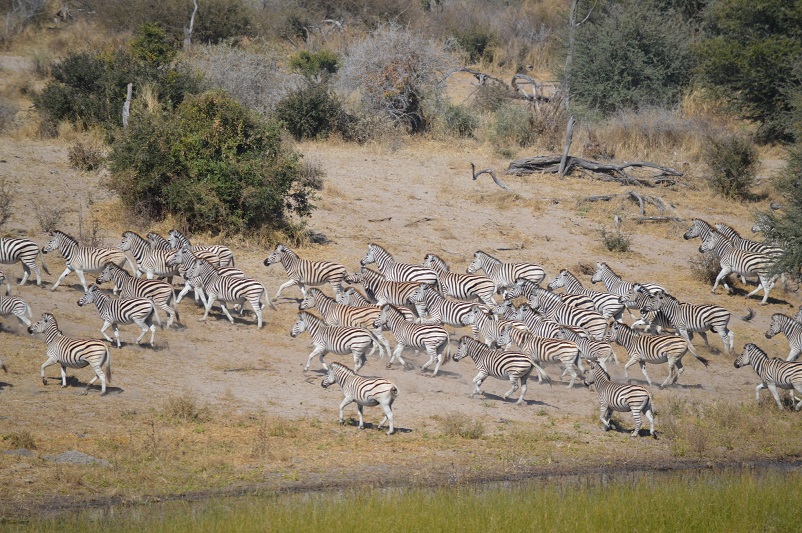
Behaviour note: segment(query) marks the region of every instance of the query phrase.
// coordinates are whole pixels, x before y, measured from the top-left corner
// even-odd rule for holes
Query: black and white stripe
[[[664,291],[658,291],[650,295],[644,308],[645,312],[661,311],[670,321],[679,335],[685,339],[692,354],[698,357],[691,343],[694,331],[703,338],[708,349],[710,348],[706,333],[708,331],[714,331],[720,335],[726,352],[732,354],[734,342],[734,333],[727,327],[731,316],[730,312],[720,306],[703,304],[699,305],[681,302]]]
[[[57,230],[51,232],[51,239],[42,249],[42,253],[46,254],[56,249],[60,251],[65,260],[66,268],[51,289],[55,290],[63,279],[71,272],[75,272],[79,278],[85,292],[88,288],[83,272],[96,273],[101,271],[107,262],[112,262],[121,267],[127,262],[134,272],[136,268],[122,250],[115,248],[98,248],[79,245],[76,239],[64,232]]]
[[[171,229],[168,233],[168,241],[172,249],[177,250],[185,246],[189,247],[192,252],[209,252],[219,257],[219,266],[235,267],[234,255],[228,247],[221,245],[208,245],[202,246],[200,245],[194,246],[190,243],[189,239],[176,229]]]
[[[305,297],[306,293],[305,286],[317,286],[329,283],[336,295],[343,291],[342,283],[348,272],[343,265],[328,261],[314,261],[302,259],[298,255],[283,244],[279,244],[270,256],[265,259],[263,263],[266,267],[280,262],[286,271],[289,281],[281,285],[272,301],[276,301],[283,290],[294,285],[298,286]]]
[[[603,262],[597,262],[595,271],[591,279],[592,283],[602,282],[607,291],[618,296],[625,296],[629,294],[635,284],[625,281],[611,269],[607,263]],[[652,283],[640,283],[638,284],[651,293],[658,291],[665,291],[665,287]]]
[[[245,273],[241,270],[234,267],[223,267],[219,266],[219,257],[207,251],[199,251],[193,252],[186,245],[181,248],[170,252],[174,255],[167,260],[167,266],[177,268],[185,283],[183,288],[178,295],[176,299],[176,304],[181,301],[189,291],[194,289],[195,300],[197,304],[199,298],[205,307],[207,301],[203,288],[205,284],[211,282],[210,278],[202,272],[196,277],[190,276],[190,271],[194,268],[196,260],[202,259],[208,262],[214,269],[216,273],[222,276],[228,276],[238,278],[246,278]]]
[[[557,338],[570,341],[578,346],[580,354],[580,358],[577,362],[580,371],[584,373],[584,368],[582,367],[581,360],[583,358],[591,362],[597,362],[607,371],[606,364],[611,358],[618,364],[617,357],[608,339],[610,338],[610,331],[605,336],[605,340],[595,340],[588,337],[584,330],[566,327],[561,327]]]
[[[472,330],[472,335],[475,340],[482,340],[489,348],[504,347],[508,346],[512,341],[510,336],[511,330],[519,327],[523,330],[523,325],[519,323],[514,323],[505,319],[496,319],[488,314],[478,304],[473,304],[469,314],[465,316],[469,320]]]
[[[308,357],[305,367],[304,372],[308,371],[311,361],[315,356],[319,356],[321,364],[328,372],[328,368],[323,360],[324,356],[329,352],[340,355],[352,354],[354,359],[354,367],[357,372],[367,361],[368,349],[378,345],[378,341],[366,328],[347,326],[327,326],[322,319],[305,311],[301,311],[290,333],[293,338],[308,330],[312,340],[313,350]]]
[[[517,390],[521,390],[517,404],[525,404],[524,396],[527,388],[527,381],[533,369],[537,366],[527,354],[516,351],[505,351],[492,349],[468,336],[463,336],[459,342],[459,346],[453,357],[455,362],[469,356],[473,361],[478,373],[473,380],[474,388],[471,397],[484,394],[481,390],[481,386],[485,379],[490,376],[500,379],[508,379],[513,387],[502,396],[505,400]]]
[[[765,352],[754,344],[748,343],[733,363],[736,369],[750,364],[762,381],[756,388],[756,400],[760,402],[760,390],[767,387],[781,410],[783,406],[777,388],[792,390],[792,400],[797,411],[802,407],[802,401],[797,402],[793,395],[793,390],[802,393],[802,363],[785,361],[778,358],[769,359]]]
[[[538,265],[531,263],[506,263],[480,250],[475,252],[472,260],[467,269],[467,273],[472,274],[479,270],[484,270],[487,275],[495,284],[497,292],[505,288],[513,286],[518,279],[526,279],[537,285],[545,278],[545,272],[543,268]]]
[[[502,295],[505,300],[511,300],[522,296],[529,299],[534,289],[538,289],[543,290],[537,284],[525,279],[519,278],[514,285],[503,290]],[[565,304],[574,308],[591,310],[595,311],[596,307],[594,301],[586,295],[580,294],[571,294],[565,293],[561,294],[553,293]]]
[[[624,365],[625,378],[630,382],[628,375],[628,368],[636,364],[640,365],[641,370],[650,387],[652,382],[646,370],[646,364],[668,364],[668,375],[660,386],[661,390],[670,382],[674,385],[683,371],[682,358],[688,350],[688,346],[684,339],[677,335],[640,335],[625,324],[616,323],[611,326],[611,335],[614,341],[626,349],[630,360]],[[708,359],[694,355],[704,366],[708,366]]]
[[[151,334],[150,345],[154,347],[155,331],[154,319],[161,327],[161,322],[153,300],[148,298],[135,298],[113,299],[102,292],[94,283],[77,302],[80,307],[94,302],[99,314],[104,323],[100,331],[109,342],[115,342],[104,332],[109,326],[113,326],[117,347],[121,349],[118,324],[136,324],[142,331],[136,341],[137,345],[150,328]]]
[[[793,318],[780,313],[774,313],[771,318],[771,323],[769,328],[765,333],[765,338],[771,338],[779,333],[783,333],[786,337],[789,344],[790,351],[786,361],[795,361],[802,352],[802,324]]]
[[[693,218],[691,226],[683,235],[684,240],[688,240],[699,237],[701,240],[705,240],[709,235],[715,231],[715,228],[710,224],[704,220],[699,218]]]
[[[384,378],[368,378],[357,375],[353,370],[337,362],[333,362],[329,368],[328,373],[321,383],[322,388],[326,388],[334,383],[338,383],[341,387],[345,400],[339,405],[339,422],[344,425],[343,408],[354,401],[357,405],[360,429],[364,429],[363,416],[363,406],[373,406],[380,405],[385,413],[384,419],[379,423],[378,428],[384,427],[385,422],[389,422],[388,435],[394,433],[394,419],[392,411],[392,405],[398,396],[398,390],[396,386]]]
[[[474,304],[467,302],[457,302],[446,299],[427,284],[421,283],[409,301],[414,304],[420,318],[418,323],[429,324],[444,324],[458,328],[472,325],[473,321],[471,314]]]
[[[41,367],[41,376],[43,384],[48,385],[45,376],[45,367],[55,364],[59,364],[61,368],[62,387],[66,387],[66,368],[82,368],[90,365],[96,376],[91,379],[84,390],[85,395],[88,391],[90,386],[99,378],[101,382],[101,395],[105,394],[107,381],[111,381],[111,356],[107,345],[101,341],[77,339],[64,336],[59,329],[55,317],[49,313],[44,313],[40,321],[30,326],[28,330],[31,334],[44,332],[45,336],[47,360]],[[105,364],[106,372],[102,371]]]
[[[438,274],[432,269],[419,265],[397,262],[388,251],[376,243],[369,243],[367,253],[360,262],[363,267],[375,262],[379,270],[387,281],[424,283],[436,285],[438,281]]]
[[[770,273],[774,260],[768,255],[736,249],[731,242],[722,234],[716,231],[709,234],[698,250],[703,253],[714,251],[718,254],[721,266],[721,270],[717,276],[711,291],[713,294],[721,281],[730,294],[733,289],[726,283],[726,276],[732,272],[743,276],[757,276],[759,281],[758,287],[746,296],[750,297],[761,290],[765,293],[760,305],[766,305],[771,289],[774,285],[778,275]]]
[[[651,395],[646,388],[636,385],[623,385],[612,382],[607,372],[599,365],[591,363],[590,375],[592,379],[585,379],[584,384],[588,386],[594,383],[600,406],[600,418],[606,430],[610,430],[610,420],[613,411],[624,412],[632,412],[636,427],[630,436],[638,436],[642,423],[641,415],[645,414],[650,422],[650,435],[655,436],[654,425],[653,400]]]
[[[363,266],[354,273],[344,277],[347,283],[358,283],[362,284],[369,299],[375,300],[376,305],[381,306],[388,304],[400,307],[410,307],[410,300],[419,287],[419,283],[391,281],[385,279],[382,274],[367,268]]]
[[[485,276],[474,274],[463,274],[450,271],[445,261],[435,254],[426,254],[422,265],[433,270],[438,274],[438,285],[444,295],[461,300],[471,301],[477,298],[486,305],[495,305],[494,295],[496,290],[495,282]]]
[[[32,317],[32,315],[29,304],[21,298],[12,296],[0,296],[0,316],[9,316],[13,315],[17,317],[19,321],[27,327],[31,326],[31,323],[28,317]]]
[[[219,300],[223,312],[233,325],[234,321],[227,308],[227,302],[231,302],[239,305],[241,315],[246,301],[250,304],[257,318],[257,325],[260,329],[263,324],[262,312],[264,307],[261,300],[265,294],[265,287],[257,281],[246,277],[238,277],[222,274],[206,260],[197,257],[193,266],[187,270],[187,276],[195,283],[199,283],[202,288],[206,298],[204,314],[200,321],[206,320],[214,302]]]
[[[553,281],[548,286],[549,291],[562,287],[569,294],[586,296],[593,301],[594,308],[606,318],[612,318],[617,321],[621,321],[625,307],[616,296],[610,293],[596,291],[584,288],[579,280],[567,269],[563,269]]]
[[[179,274],[178,269],[174,266],[168,266],[168,260],[176,254],[173,250],[152,247],[151,242],[132,231],[127,231],[122,234],[122,238],[119,248],[124,251],[130,251],[135,260],[136,272],[137,278],[143,274],[150,280],[156,278],[167,278],[168,283],[172,283],[172,277]]]
[[[436,376],[443,361],[443,351],[448,346],[449,334],[442,326],[418,324],[405,320],[404,316],[393,306],[389,304],[382,305],[380,317],[374,322],[374,327],[385,327],[391,331],[398,342],[387,365],[388,369],[396,357],[402,365],[407,366],[401,355],[403,348],[408,347],[418,350],[425,350],[430,359],[421,368],[421,373],[436,361],[436,365],[432,376]]]
[[[608,321],[601,314],[594,310],[581,309],[567,305],[557,295],[539,287],[535,287],[531,290],[528,302],[532,309],[543,314],[547,318],[555,321],[562,325],[585,329],[591,338],[598,340],[602,339],[608,327]]]
[[[98,285],[108,281],[113,281],[122,298],[148,298],[153,300],[157,307],[163,310],[168,316],[167,325],[168,329],[179,316],[176,307],[177,301],[171,285],[165,281],[145,279],[131,276],[128,272],[113,263],[107,263],[104,269],[96,280]]]
[[[512,329],[510,335],[513,341],[521,351],[529,355],[535,363],[552,363],[564,366],[561,377],[569,373],[571,377],[567,387],[572,387],[578,377],[577,371],[579,363],[580,351],[576,344],[568,340],[535,336],[529,332]],[[542,382],[541,375],[538,380]]]
[[[0,239],[0,264],[13,264],[17,262],[21,263],[23,267],[24,273],[19,285],[24,285],[27,281],[31,272],[35,273],[37,286],[41,286],[41,273],[36,263],[37,256],[41,258],[42,267],[45,272],[49,274],[49,272],[39,248],[36,243],[28,239],[4,237]],[[7,281],[7,289],[6,294],[10,294],[10,285]]]
[[[776,259],[786,252],[781,248],[762,242],[755,241],[743,238],[734,228],[722,223],[717,223],[714,228],[730,240],[735,248],[751,252],[764,254]]]
[[[561,327],[557,322],[548,319],[537,313],[527,303],[521,304],[516,310],[510,301],[506,301],[493,308],[493,313],[499,317],[503,316],[506,319],[522,323],[528,331],[537,336],[549,338],[558,338]]]

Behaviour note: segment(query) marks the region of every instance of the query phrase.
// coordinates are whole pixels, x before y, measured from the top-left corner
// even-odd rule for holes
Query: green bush
[[[160,66],[169,64],[175,57],[178,51],[178,42],[174,39],[169,38],[167,32],[155,24],[149,23],[145,23],[140,27],[134,40],[131,45],[132,56],[146,63]]]
[[[712,188],[718,193],[729,198],[745,198],[749,193],[750,188],[754,182],[759,161],[757,151],[753,142],[749,139],[738,135],[727,134],[717,137],[710,137],[705,150],[708,163],[711,173],[708,180]]]
[[[172,214],[189,230],[233,233],[265,229],[282,229],[288,226],[292,215],[305,216],[311,213],[313,192],[309,186],[300,182],[299,156],[282,145],[280,125],[276,122],[263,120],[223,93],[211,92],[189,97],[172,113],[133,114],[129,126],[115,143],[109,156],[112,186],[129,208],[158,220]]]
[[[311,52],[303,50],[289,58],[289,65],[291,69],[303,75],[309,79],[323,79],[331,75],[336,73],[339,68],[339,59],[337,55],[328,50],[321,50],[317,52]]]
[[[453,135],[464,138],[469,138],[473,137],[475,131],[479,124],[479,119],[470,109],[465,106],[459,105],[455,105],[448,103],[445,110],[444,115],[445,126],[448,132]]]
[[[292,92],[277,104],[275,112],[277,118],[283,122],[290,133],[298,140],[316,138],[324,138],[336,128],[339,122],[342,109],[340,101],[329,90],[327,84],[310,82],[296,91]]]
[[[602,241],[608,251],[615,252],[622,252],[620,253],[628,252],[631,248],[631,238],[629,235],[622,233],[619,228],[614,231],[609,231],[603,228],[600,231]]]
[[[497,38],[495,34],[485,28],[476,26],[471,27],[455,32],[454,37],[460,48],[468,55],[469,63],[477,63],[483,61],[493,61],[493,49],[497,42]]]
[[[527,108],[519,105],[511,104],[504,104],[496,111],[495,116],[494,134],[497,142],[512,142],[521,147],[526,147],[532,145],[536,140],[537,134],[535,128],[534,118],[532,112]]]

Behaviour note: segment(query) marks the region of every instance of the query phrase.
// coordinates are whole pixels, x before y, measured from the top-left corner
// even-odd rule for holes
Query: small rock
[[[99,459],[79,451],[75,450],[71,450],[55,456],[43,456],[44,459],[58,463],[79,464],[97,464],[101,466],[110,466],[110,463],[104,459]]]
[[[22,448],[17,449],[9,450],[2,452],[8,455],[14,455],[26,457],[33,457],[36,455],[32,451]]]

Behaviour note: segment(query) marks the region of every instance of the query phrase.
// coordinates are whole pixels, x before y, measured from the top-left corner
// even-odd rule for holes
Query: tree
[[[781,210],[758,213],[757,224],[764,233],[767,241],[776,243],[786,251],[776,264],[776,271],[781,272],[788,272],[798,276],[802,265],[802,205],[802,146],[798,145],[790,151],[786,169],[775,180],[775,185],[782,198],[780,204]]]

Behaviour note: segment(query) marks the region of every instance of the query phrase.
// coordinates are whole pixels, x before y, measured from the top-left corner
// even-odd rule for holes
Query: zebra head
[[[360,265],[365,266],[376,262],[376,246],[372,243],[368,243],[368,250],[365,256],[360,262]]]
[[[290,333],[291,337],[296,337],[308,329],[309,323],[308,317],[308,313],[304,312],[300,312],[297,320],[293,326]]]
[[[389,312],[392,307],[389,303],[382,306],[379,316],[374,320],[373,325],[376,328],[381,328],[387,323],[388,319]]]
[[[336,362],[330,364],[327,373],[326,377],[322,380],[321,385],[324,389],[331,385],[337,382],[337,375],[335,370],[340,364]]]
[[[564,268],[553,281],[547,286],[548,290],[553,290],[557,288],[564,287],[565,285],[565,278],[568,271]]]
[[[751,364],[753,354],[762,353],[764,357],[766,356],[764,352],[753,343],[746,343],[740,355],[735,359],[734,364],[734,368],[740,368]]]
[[[117,266],[113,263],[109,262],[105,264],[104,268],[99,276],[96,280],[96,284],[100,284],[108,281],[112,281],[114,278],[112,274],[112,267]]]
[[[147,238],[150,244],[151,249],[163,249],[167,250],[171,249],[169,242],[156,232],[150,232],[147,234]]]
[[[345,305],[351,305],[351,301],[352,297],[355,292],[355,287],[350,287],[336,294],[336,302]]]
[[[701,236],[704,227],[710,228],[709,224],[702,220],[694,217],[691,227],[683,234],[683,239],[688,240]]]
[[[783,318],[789,319],[782,314],[776,313],[772,315],[771,323],[769,329],[765,332],[765,336],[768,340],[773,337],[782,331],[782,326]]]
[[[512,343],[512,339],[511,335],[512,325],[508,324],[501,329],[495,343],[499,348],[504,347]]]
[[[421,304],[425,304],[425,294],[426,290],[429,285],[425,283],[421,283],[417,289],[408,297],[409,302],[416,305]]]
[[[508,316],[508,313],[512,314],[516,311],[513,306],[511,300],[505,300],[503,303],[497,304],[491,308],[491,311],[494,316],[499,317],[512,318],[512,316]]]
[[[642,311],[646,313],[651,313],[651,312],[660,310],[664,304],[666,295],[664,291],[659,290],[652,293],[648,293],[645,303],[643,304]]]
[[[299,310],[304,310],[316,307],[318,303],[318,298],[323,294],[320,290],[314,287],[308,289],[306,294],[303,299],[299,305]]]
[[[278,244],[275,249],[263,262],[264,266],[268,267],[276,263],[279,263],[284,256],[289,250],[287,247],[282,244]]]
[[[430,253],[425,256],[422,266],[429,268],[435,271],[439,274],[449,271],[449,268],[445,261],[438,256]]]
[[[127,251],[132,249],[134,240],[132,233],[133,232],[127,231],[122,234],[122,240],[118,246],[122,251]]]
[[[172,249],[177,249],[185,245],[191,245],[188,239],[176,229],[171,229],[168,233],[168,239],[169,244]]]
[[[171,267],[178,267],[184,263],[184,259],[186,254],[190,253],[188,247],[181,247],[175,251],[172,255],[167,258],[165,265]]]
[[[605,262],[601,262],[597,261],[596,266],[596,270],[591,278],[591,283],[595,284],[595,283],[604,281],[604,271],[609,268]]]
[[[702,253],[714,251],[724,237],[722,234],[716,231],[709,234],[708,238],[703,239],[702,243],[699,247],[699,252]]]
[[[51,237],[48,243],[41,250],[44,255],[54,250],[59,249],[64,238],[65,234],[57,230],[50,233]]]
[[[590,367],[590,371],[583,380],[583,384],[587,387],[601,380],[610,380],[609,374],[599,365],[595,362],[591,362]]]
[[[361,267],[360,269],[351,274],[348,274],[344,279],[345,282],[351,284],[359,283],[363,283],[364,275],[364,267]]]
[[[456,351],[453,356],[453,361],[457,362],[469,355],[468,354],[468,349],[470,341],[477,342],[469,336],[465,335],[460,339],[458,347]]]
[[[483,268],[484,263],[483,258],[483,253],[480,251],[475,252],[472,260],[466,270],[467,274],[471,274]]]
[[[97,296],[100,290],[96,285],[92,284],[88,288],[82,297],[77,302],[78,306],[83,306],[95,302]]]
[[[41,319],[37,322],[28,327],[29,334],[40,333],[46,331],[48,327],[51,323],[55,323],[55,317],[50,313],[43,313]]]

